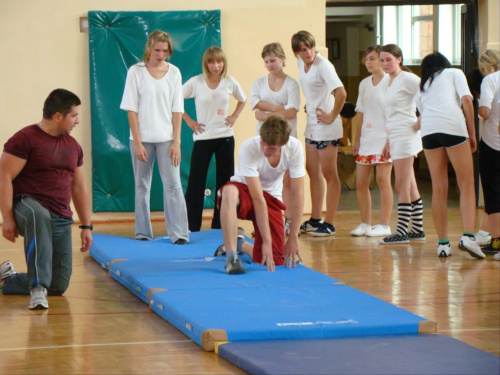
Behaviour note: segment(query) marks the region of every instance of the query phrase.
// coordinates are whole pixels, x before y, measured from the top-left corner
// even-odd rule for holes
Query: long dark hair
[[[425,92],[424,86],[429,79],[429,88],[432,83],[435,77],[443,71],[444,69],[451,68],[451,65],[449,61],[445,56],[438,52],[436,52],[426,56],[422,61],[421,66],[421,79],[420,88],[421,92]]]

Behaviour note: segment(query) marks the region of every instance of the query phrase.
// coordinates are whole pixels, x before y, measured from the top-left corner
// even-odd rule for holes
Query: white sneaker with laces
[[[6,261],[0,264],[0,290],[2,289],[5,283],[5,280],[9,277],[16,274],[17,273],[14,268],[12,262],[9,260]]]
[[[488,244],[491,240],[491,235],[489,234],[486,236],[481,235],[479,232],[475,234],[476,240],[479,246],[484,246]]]
[[[289,236],[291,227],[291,219],[287,218],[285,218],[284,229],[286,237],[287,236]]]
[[[494,260],[500,261],[500,253],[496,253],[493,257]]]
[[[365,223],[361,223],[353,230],[349,233],[353,236],[359,237],[360,236],[364,236],[371,230],[371,226],[370,225]]]
[[[466,251],[473,257],[477,259],[483,259],[486,257],[485,255],[474,238],[466,236],[462,236],[460,241],[459,244],[459,248],[462,250]]]
[[[391,235],[391,231],[390,227],[382,224],[377,224],[366,233],[366,236],[371,237],[384,237],[389,236]]]
[[[45,287],[38,285],[38,286],[32,289],[31,292],[31,296],[28,307],[31,310],[37,310],[48,309],[47,291]]]
[[[452,255],[451,252],[451,246],[449,242],[446,244],[439,244],[437,249],[437,253],[438,257],[448,257]]]

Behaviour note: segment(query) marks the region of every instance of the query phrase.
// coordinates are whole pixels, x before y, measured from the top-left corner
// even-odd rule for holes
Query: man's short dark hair
[[[268,145],[285,145],[288,141],[290,136],[291,130],[291,126],[287,120],[283,116],[279,115],[271,115],[264,121],[260,129],[260,134],[262,141]]]
[[[48,96],[44,103],[43,112],[43,117],[46,119],[50,119],[58,112],[65,116],[70,112],[73,106],[78,106],[82,103],[78,96],[71,92],[67,90],[63,89],[54,89]]]

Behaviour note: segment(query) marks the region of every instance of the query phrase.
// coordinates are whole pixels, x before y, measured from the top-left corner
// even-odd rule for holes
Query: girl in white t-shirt
[[[127,75],[123,96],[120,108],[127,111],[130,128],[130,144],[135,184],[135,237],[139,240],[151,240],[153,236],[150,218],[150,191],[154,163],[156,158],[163,186],[164,211],[167,233],[174,244],[188,244],[189,240],[186,209],[180,178],[181,153],[180,149],[183,106],[181,73],[177,67],[165,61],[173,53],[173,43],[169,34],[158,30],[151,33],[148,38],[143,60],[130,68]]]
[[[486,222],[491,233],[491,239],[488,245],[482,249],[487,254],[495,254],[493,259],[500,260],[500,157],[500,51],[496,50],[487,50],[479,57],[479,67],[481,72],[485,77],[482,82],[479,104],[479,115],[484,119],[482,136],[479,146],[479,159],[481,179],[483,189],[485,205],[485,209],[487,216]]]
[[[438,257],[448,257],[452,253],[447,234],[448,159],[449,158],[455,172],[460,190],[460,208],[464,233],[459,244],[460,248],[468,252],[475,258],[485,258],[474,236],[475,211],[475,192],[472,153],[477,149],[476,143],[472,97],[464,73],[458,69],[452,69],[449,61],[441,53],[438,52],[425,56],[421,64],[421,78],[420,89],[416,97],[417,107],[420,113],[420,123],[423,147],[431,175],[432,183],[432,212],[435,226],[439,241],[437,251]]]
[[[312,207],[311,218],[301,225],[301,233],[311,232],[315,236],[327,236],[335,234],[335,229],[333,222],[340,196],[340,182],[337,169],[337,161],[338,147],[343,134],[342,122],[339,116],[346,99],[346,92],[331,62],[321,56],[315,49],[315,39],[308,31],[300,31],[292,36],[292,50],[298,59],[299,75],[299,80],[306,99],[307,124],[305,133],[306,149],[306,167],[310,180],[310,184]],[[324,222],[321,220],[326,181],[326,213]]]
[[[403,66],[403,58],[401,49],[397,45],[389,44],[381,47],[380,58],[382,69],[389,75],[389,79],[385,84],[385,93],[384,97],[389,147],[385,149],[385,157],[392,157],[395,175],[395,187],[398,194],[398,225],[395,233],[378,241],[381,244],[407,243],[411,240],[425,240],[422,218],[423,205],[416,183],[413,167],[415,157],[422,149],[420,133],[415,127],[417,123],[416,107],[414,99],[419,87],[420,79]],[[412,230],[408,232],[410,217],[412,222]]]
[[[350,233],[354,236],[387,236],[391,234],[389,224],[391,216],[393,203],[393,193],[391,183],[392,161],[384,156],[387,145],[387,137],[385,117],[382,100],[384,93],[384,84],[389,79],[389,75],[385,74],[380,65],[380,45],[374,45],[367,48],[364,55],[364,62],[367,69],[372,75],[364,79],[360,84],[356,110],[358,114],[358,126],[355,142],[353,146],[353,154],[356,158],[356,191],[362,222],[359,226]],[[380,192],[380,223],[371,228],[371,196],[369,187],[371,171],[376,167],[376,179]]]
[[[246,101],[245,93],[237,81],[232,77],[227,75],[227,60],[222,48],[213,45],[205,51],[202,62],[203,74],[191,78],[183,86],[184,99],[195,98],[195,102],[197,121],[193,120],[186,112],[182,116],[186,123],[194,132],[193,136],[194,142],[191,159],[190,173],[185,198],[187,206],[189,229],[193,232],[199,231],[201,227],[206,182],[209,164],[214,154],[216,163],[216,192],[234,175],[234,147],[235,147],[233,126],[242,110]],[[211,227],[213,229],[221,229],[219,208],[215,207]],[[237,101],[236,108],[230,116],[229,111],[229,104],[230,96],[234,97]]]
[[[270,115],[279,114],[286,118],[289,122],[292,128],[291,135],[297,138],[297,113],[300,107],[300,90],[297,81],[286,74],[283,70],[286,57],[282,47],[279,43],[271,43],[263,47],[261,55],[269,74],[254,81],[250,94],[250,101],[251,109],[255,111],[255,116],[258,121],[257,126],[257,135],[262,124]],[[289,235],[291,219],[291,192],[289,171],[286,171],[283,181],[283,202],[287,208],[285,211],[285,234]]]

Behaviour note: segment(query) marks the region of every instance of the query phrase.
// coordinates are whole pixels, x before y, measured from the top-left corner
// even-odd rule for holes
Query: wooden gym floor
[[[88,255],[79,253],[79,231],[75,224],[73,237],[74,245],[73,275],[70,287],[63,297],[49,297],[50,310],[44,312],[27,310],[28,296],[3,296],[0,292],[0,374],[241,374],[241,370],[212,353],[207,353],[172,326],[149,310],[147,306],[114,280]],[[457,244],[461,234],[460,212],[455,207],[449,210],[449,226],[453,257],[439,259],[436,254],[437,241],[429,208],[424,210],[424,228],[427,234],[427,241],[406,245],[378,246],[375,239],[350,237],[349,232],[360,222],[356,211],[340,211],[336,217],[337,235],[327,238],[315,238],[307,234],[300,237],[302,259],[305,265],[343,281],[356,288],[426,318],[438,322],[438,333],[450,336],[488,352],[500,355],[500,263],[489,256],[486,260],[474,260],[467,254],[458,250]],[[0,261],[11,259],[17,271],[26,271],[21,239],[14,244],[0,238]],[[118,223],[95,223],[95,232],[133,237],[133,222]],[[165,234],[163,222],[157,220],[154,224],[155,235]],[[252,230],[250,222],[241,222],[248,235]],[[373,223],[377,222],[378,212],[374,211]],[[482,213],[478,209],[477,228]],[[204,228],[209,228],[209,220],[204,220]]]

